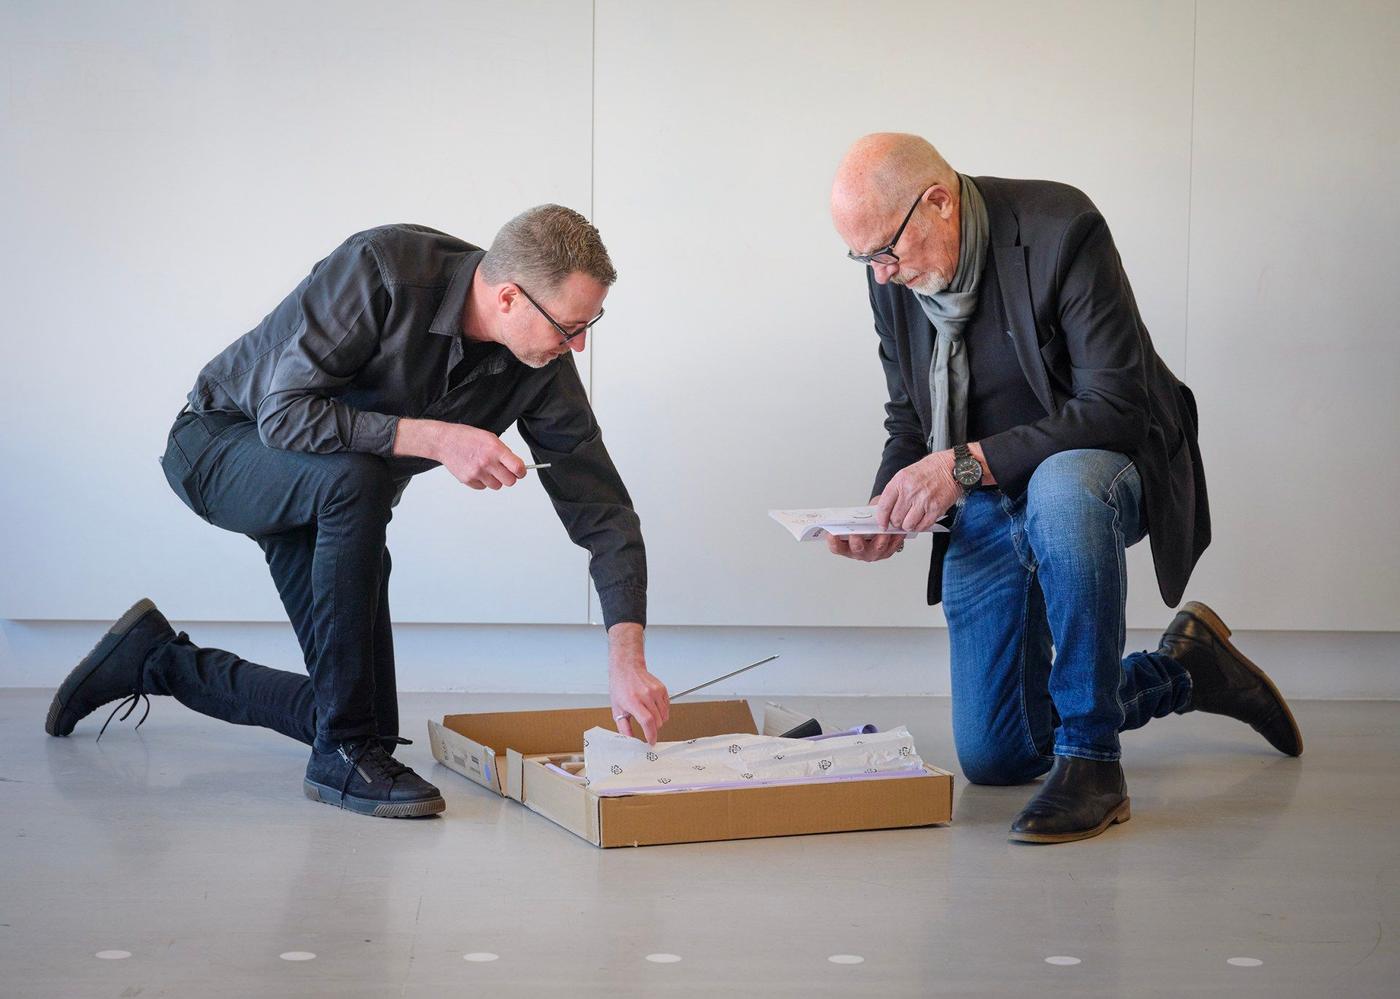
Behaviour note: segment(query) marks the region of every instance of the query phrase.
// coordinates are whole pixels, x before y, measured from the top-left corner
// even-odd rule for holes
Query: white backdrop
[[[647,531],[654,624],[920,626],[942,623],[923,603],[924,544],[879,567],[839,562],[814,546],[799,547],[764,516],[768,507],[863,502],[879,455],[882,385],[860,269],[846,261],[826,215],[827,185],[844,146],[865,131],[897,128],[927,135],[965,172],[1054,178],[1081,186],[1107,215],[1159,352],[1198,393],[1217,536],[1187,594],[1219,603],[1238,629],[1400,630],[1399,534],[1391,498],[1400,482],[1394,385],[1400,377],[1397,204],[1391,177],[1400,147],[1400,33],[1392,4],[819,2],[703,4],[563,0],[522,4],[51,3],[0,8],[0,41],[8,67],[0,125],[0,292],[6,305],[0,364],[1,616],[11,619],[104,619],[149,591],[175,619],[280,620],[281,611],[255,545],[202,524],[169,493],[153,457],[199,366],[258,319],[348,232],[385,221],[420,221],[482,243],[517,209],[553,199],[594,215],[622,273],[589,359],[595,407]],[[594,617],[583,555],[568,544],[535,481],[499,495],[468,492],[437,471],[412,484],[391,526],[395,618],[409,622],[582,623]],[[1132,552],[1131,625],[1158,627],[1165,617],[1143,545]]]

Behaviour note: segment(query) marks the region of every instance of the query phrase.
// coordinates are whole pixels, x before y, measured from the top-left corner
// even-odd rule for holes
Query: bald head
[[[957,174],[930,143],[918,136],[904,133],[875,133],[862,137],[853,144],[839,165],[831,192],[831,207],[833,218],[841,229],[843,221],[856,222],[855,215],[883,217],[895,212],[903,212],[918,192],[939,182],[957,195],[959,186]]]
[[[856,141],[841,160],[831,190],[831,214],[838,232],[852,254],[875,254],[894,239],[898,253],[887,251],[870,264],[876,282],[904,284],[923,294],[935,294],[950,283],[956,270],[960,239],[960,178],[932,145],[918,136],[901,133],[873,133]]]

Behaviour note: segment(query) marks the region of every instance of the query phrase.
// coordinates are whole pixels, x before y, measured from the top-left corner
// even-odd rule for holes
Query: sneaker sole
[[[1196,601],[1189,601],[1182,607],[1182,611],[1189,613],[1201,621],[1221,645],[1254,676],[1264,684],[1283,711],[1290,725],[1297,748],[1297,753],[1284,753],[1293,756],[1300,756],[1303,749],[1303,741],[1299,727],[1285,699],[1266,673],[1238,650],[1229,640],[1231,631],[1213,610],[1204,604]]]
[[[304,779],[304,794],[309,799],[365,815],[390,818],[411,818],[435,815],[445,810],[445,800],[440,796],[434,798],[408,802],[385,802],[362,798],[352,795],[343,795],[333,788]]]
[[[45,723],[45,730],[50,736],[63,737],[69,733],[61,733],[56,729],[59,717],[73,698],[92,675],[145,615],[158,609],[150,599],[142,598],[124,613],[63,681],[51,703]]]
[[[1130,800],[1126,798],[1100,825],[1090,829],[1060,834],[1043,834],[1011,832],[1008,837],[1009,841],[1036,844],[1047,844],[1072,842],[1095,837],[1103,833],[1112,825],[1127,822],[1131,817]]]

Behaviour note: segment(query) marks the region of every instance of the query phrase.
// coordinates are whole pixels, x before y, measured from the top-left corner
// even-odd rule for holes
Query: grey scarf
[[[959,175],[961,184],[960,249],[955,275],[947,288],[931,297],[914,293],[937,334],[929,371],[932,426],[927,442],[930,453],[946,450],[954,444],[966,442],[967,410],[970,376],[963,334],[977,307],[980,282],[986,261],[989,230],[987,214],[981,194],[970,177]]]

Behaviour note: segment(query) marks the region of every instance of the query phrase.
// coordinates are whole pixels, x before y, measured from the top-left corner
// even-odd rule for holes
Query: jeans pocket
[[[161,459],[161,465],[168,484],[179,499],[197,515],[208,522],[209,518],[199,491],[197,473],[190,455],[199,455],[207,444],[207,437],[192,414],[183,414],[176,421],[168,437],[166,452]]]

